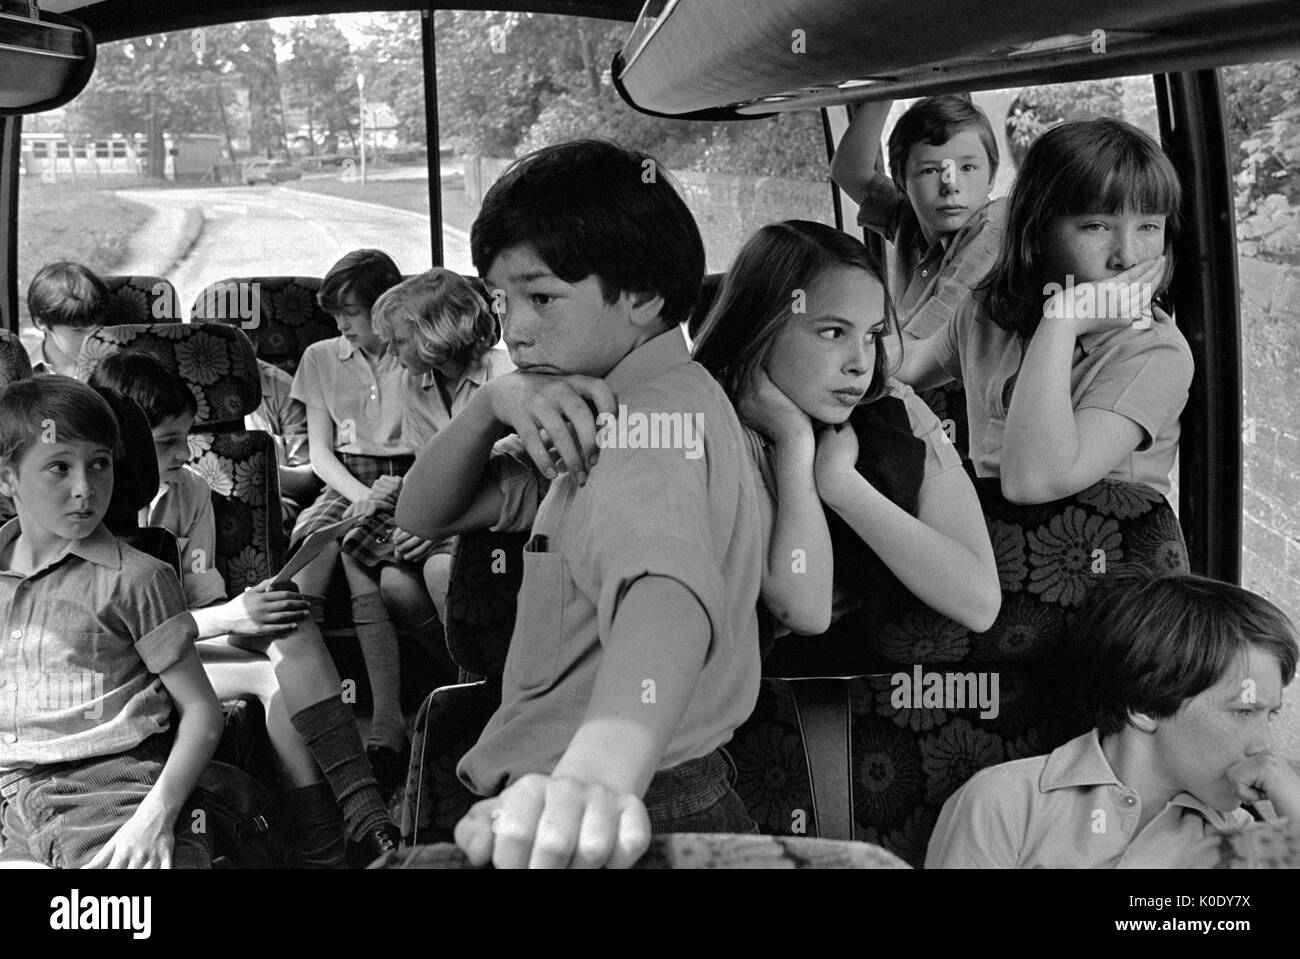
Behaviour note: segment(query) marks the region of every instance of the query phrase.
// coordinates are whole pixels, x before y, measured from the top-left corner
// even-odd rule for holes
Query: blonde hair
[[[400,320],[410,322],[415,330],[414,339],[418,355],[431,365],[438,366],[449,361],[468,364],[477,360],[497,342],[498,334],[496,322],[488,311],[483,297],[470,280],[455,272],[442,268],[435,268],[405,280],[383,293],[374,303],[371,314],[374,332],[385,339],[391,339]]]

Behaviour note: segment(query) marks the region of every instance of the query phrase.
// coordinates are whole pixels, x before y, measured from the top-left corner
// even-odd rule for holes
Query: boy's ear
[[[1149,714],[1129,709],[1128,714],[1129,724],[1143,732],[1152,733],[1156,730],[1159,721]]]
[[[664,300],[662,295],[652,291],[642,291],[629,294],[631,298],[631,320],[634,326],[645,327],[653,325],[660,321],[664,304]]]
[[[18,480],[16,467],[11,459],[0,461],[0,495],[11,498],[16,494]]]

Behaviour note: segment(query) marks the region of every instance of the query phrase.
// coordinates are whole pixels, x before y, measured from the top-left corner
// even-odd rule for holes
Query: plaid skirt
[[[363,565],[372,567],[382,562],[395,562],[392,545],[392,512],[385,511],[363,519],[344,535],[342,549]],[[291,552],[309,534],[359,512],[361,507],[327,484],[315,501],[301,512],[294,527],[290,542]],[[382,476],[404,476],[414,461],[414,456],[376,457],[335,451],[335,455],[354,478],[370,487]]]

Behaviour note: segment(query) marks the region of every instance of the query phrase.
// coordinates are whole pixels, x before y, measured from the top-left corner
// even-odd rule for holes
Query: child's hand
[[[94,857],[80,867],[87,869],[111,868],[168,869],[172,868],[173,836],[174,821],[146,799]]]
[[[225,627],[225,632],[246,635],[276,635],[291,631],[310,616],[310,604],[297,591],[283,590],[272,590],[271,580],[266,580],[254,587],[249,587],[239,596],[218,607],[220,616]]]
[[[781,444],[805,438],[811,440],[813,435],[811,419],[772,381],[765,370],[759,369],[741,393],[737,407],[737,411],[743,423],[763,435],[774,444]]]
[[[1152,320],[1151,300],[1167,263],[1162,255],[1141,262],[1109,279],[1077,284],[1054,294],[1045,305],[1044,317],[1068,320],[1073,324],[1076,336],[1119,329],[1129,326],[1148,327]]]
[[[393,528],[392,541],[395,555],[398,560],[414,563],[421,562],[429,556],[436,545],[435,541],[422,539],[399,528]]]
[[[851,423],[845,422],[837,427],[829,425],[818,434],[814,469],[814,476],[819,496],[827,503],[834,502],[838,493],[842,488],[844,479],[857,475],[856,466],[859,453],[859,445],[855,430]]]
[[[395,510],[402,483],[402,477],[386,475],[378,478],[372,486],[369,493],[359,504],[361,513],[367,515],[372,515],[378,513],[391,513]]]
[[[1228,768],[1226,775],[1236,786],[1239,797],[1245,802],[1270,801],[1278,815],[1282,817],[1300,817],[1300,776],[1286,760],[1269,750],[1262,750]]]
[[[523,443],[536,468],[551,479],[557,475],[557,466],[576,474],[582,483],[598,458],[596,421],[601,412],[615,417],[617,409],[613,393],[603,380],[580,375],[546,375],[515,371],[490,381],[482,387],[488,394],[492,416],[515,433]],[[555,451],[554,456],[548,447],[548,441]]]
[[[648,848],[651,836],[650,821],[643,802],[633,794],[617,794],[600,785],[564,778],[532,774],[522,777],[497,797],[477,802],[455,827],[455,842],[476,867],[490,862],[498,868],[598,868],[629,868]]]

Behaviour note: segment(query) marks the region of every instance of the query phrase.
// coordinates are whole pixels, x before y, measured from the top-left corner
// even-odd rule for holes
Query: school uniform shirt
[[[1108,473],[1106,479],[1143,483],[1167,495],[1180,432],[1179,417],[1187,401],[1194,363],[1188,343],[1168,315],[1157,308],[1153,322],[1146,328],[1129,327],[1078,336],[1070,378],[1071,403],[1074,411],[1092,408],[1117,412],[1138,424],[1144,433],[1143,442]],[[935,339],[935,359],[950,376],[963,382],[969,426],[969,452],[978,476],[999,476],[1007,413],[1028,340],[995,324],[989,316],[982,296],[969,299]]]
[[[931,410],[910,387],[896,380],[888,379],[885,394],[903,401],[913,435],[925,444],[923,483],[936,478],[950,471],[962,469],[961,458],[944,431],[941,423]],[[759,495],[767,497],[774,518],[778,497],[772,453],[765,439],[755,431],[744,428],[750,462],[754,469]],[[832,623],[861,604],[858,599],[850,596],[837,585],[833,590]],[[788,635],[791,631],[777,623],[773,634],[777,637]],[[764,530],[765,547],[771,542],[771,526]]]
[[[407,407],[416,400],[417,390],[394,356],[386,352],[376,361],[373,371],[369,362],[344,336],[310,344],[303,355],[293,381],[291,397],[302,402],[307,408],[325,411],[335,424],[335,451],[375,457],[393,457],[413,454],[414,449],[402,434]]]
[[[430,372],[418,377],[417,384],[419,400],[408,405],[402,432],[408,443],[418,452],[466,406],[480,387],[489,380],[516,369],[505,349],[496,347],[487,351],[475,362],[467,366],[457,383],[448,385],[443,379],[443,386],[451,392],[449,407],[439,386],[440,373]]]
[[[211,489],[206,480],[187,467],[182,467],[172,479],[162,485],[150,504],[139,512],[139,526],[163,527],[173,533],[177,540],[181,560],[182,578],[187,608],[198,608],[225,601],[227,597],[223,578],[215,566],[216,548],[215,518],[211,498]]]
[[[897,201],[883,210],[866,203],[859,208],[858,224],[877,233],[894,245],[890,274],[891,292],[902,328],[916,338],[926,338],[942,328],[962,304],[970,298],[972,288],[986,277],[998,256],[1005,231],[1007,199],[999,198],[986,202],[958,231],[932,244],[926,242],[920,223],[908,198],[899,193]]]
[[[648,341],[627,356],[604,378],[616,396],[627,432],[615,422],[584,487],[570,474],[562,474],[545,488],[518,441],[502,440],[488,470],[505,495],[498,530],[528,530],[549,540],[547,551],[526,552],[514,631],[504,669],[501,705],[457,768],[461,779],[480,795],[494,795],[525,773],[551,773],[580,726],[622,596],[642,576],[667,576],[689,589],[709,617],[710,635],[704,661],[688,705],[657,768],[661,769],[706,756],[728,741],[756,704],[760,671],[756,609],[763,551],[757,497],[742,430],[731,404],[713,377],[690,357],[682,332],[675,328]],[[632,436],[641,415],[680,414],[679,423],[692,422],[693,439],[680,430],[681,448],[662,448],[668,426],[656,433],[660,448],[631,448],[651,434]],[[627,691],[639,701],[654,690],[643,685]]]
[[[29,358],[32,369],[33,375],[53,374],[57,372],[52,362],[48,357],[45,350],[46,344],[44,338],[33,344],[29,351]]]
[[[1231,829],[1251,821],[1242,808],[1226,814],[1213,809],[1185,791],[1173,797],[1141,831],[1134,833],[1142,811],[1139,794],[1119,781],[1106,758],[1095,729],[1044,755],[1001,764],[980,771],[944,804],[928,847],[925,868],[1187,868],[1198,863],[1203,841],[1216,830]]]
[[[188,613],[180,583],[171,567],[123,543],[101,525],[90,536],[74,542],[42,568],[27,575],[0,569],[0,789],[21,777],[6,774],[40,764],[73,761],[123,752],[169,727],[174,704],[157,676],[176,664],[197,638],[197,625]],[[19,519],[0,526],[0,556],[20,534]]]
[[[301,466],[310,462],[306,408],[301,401],[291,397],[293,379],[289,374],[275,366],[259,359],[257,362],[262,395],[262,400],[257,409],[245,417],[245,429],[264,431],[271,436],[276,451],[277,463],[281,466]]]

